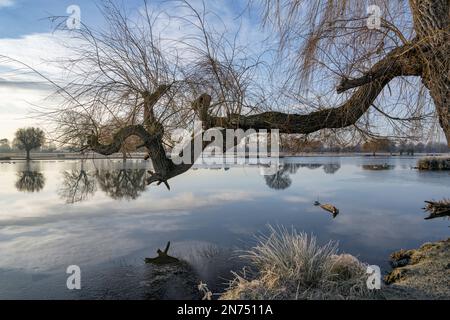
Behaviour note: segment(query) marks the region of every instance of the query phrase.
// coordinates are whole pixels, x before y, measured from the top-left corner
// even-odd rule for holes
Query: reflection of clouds
[[[27,235],[17,236],[10,240],[0,242],[0,249],[2,256],[0,263],[0,268],[17,268],[36,271],[52,270],[60,268],[64,272],[66,266],[72,264],[85,265],[102,263],[120,256],[124,256],[134,251],[138,248],[145,248],[147,244],[144,239],[140,240],[132,235],[140,232],[154,237],[155,233],[168,232],[176,232],[183,228],[177,218],[158,216],[144,215],[138,224],[132,217],[115,215],[108,217],[99,217],[94,224],[91,220],[80,219],[75,223],[57,223],[28,227],[15,227],[10,233],[26,234],[32,229],[34,235]]]
[[[209,193],[203,194],[199,194],[191,192],[184,192],[175,194],[171,193],[164,197],[152,197],[150,194],[146,197],[134,202],[131,211],[128,202],[112,202],[106,197],[92,199],[95,203],[95,207],[88,201],[68,207],[51,201],[42,201],[42,199],[37,199],[24,202],[16,201],[9,206],[9,210],[0,216],[0,226],[15,225],[31,225],[41,223],[49,223],[61,220],[77,220],[81,218],[89,218],[101,216],[126,213],[132,215],[143,213],[162,214],[160,215],[172,214],[179,211],[184,212],[200,208],[209,207],[223,204],[226,202],[234,202],[251,201],[264,196],[265,192],[238,191],[228,190],[217,192],[213,190]],[[29,209],[31,205],[32,210]]]
[[[413,238],[422,239],[425,235],[422,227],[423,221],[420,217],[412,217],[411,213],[401,214],[393,210],[376,209],[372,210],[361,208],[354,208],[350,210],[343,211],[328,227],[331,233],[346,236],[344,237],[356,238],[365,245],[376,247],[385,246],[392,246],[393,243]]]
[[[253,201],[265,193],[238,191],[229,190],[224,192],[199,195],[190,192],[182,193],[169,197],[135,202],[131,211],[126,204],[118,207],[116,202],[101,200],[95,208],[88,202],[84,205],[71,206],[70,212],[51,214],[51,212],[60,212],[57,206],[36,206],[34,217],[19,217],[12,215],[8,217],[0,216],[3,235],[0,239],[0,250],[4,255],[0,264],[1,268],[15,268],[48,270],[74,264],[82,265],[92,263],[98,264],[120,256],[124,256],[134,251],[138,248],[146,248],[146,243],[137,234],[147,234],[152,237],[157,233],[168,233],[190,228],[189,220],[184,217],[191,214],[194,209],[215,206],[230,202]]]
[[[281,198],[283,199],[282,200],[289,203],[310,203],[312,199],[300,196],[285,196]]]

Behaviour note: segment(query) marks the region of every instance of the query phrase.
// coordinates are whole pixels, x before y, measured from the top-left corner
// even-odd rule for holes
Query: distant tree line
[[[18,152],[21,151],[15,143],[13,139],[13,142],[6,138],[2,138],[4,139],[0,139],[0,153]],[[66,148],[60,149],[62,148],[57,148],[56,145],[50,142],[46,143],[46,142],[41,146],[39,147],[34,149],[35,152],[44,152],[48,153],[55,152],[59,152],[65,150]]]
[[[402,155],[413,155],[416,153],[425,153],[429,154],[436,153],[445,153],[450,152],[450,148],[444,143],[430,142],[426,143],[420,142],[415,142],[404,140],[396,141],[386,138],[373,138],[361,143],[343,146],[324,143],[318,140],[308,140],[296,135],[282,136],[280,151],[290,153],[371,153],[375,155],[378,153],[394,153]],[[15,134],[15,138],[12,142],[5,138],[0,139],[0,153],[15,152],[25,151],[27,159],[30,159],[30,152],[33,150],[39,152],[80,152],[80,146],[65,146],[58,148],[51,142],[46,142],[44,133],[40,128],[19,128]],[[120,151],[126,158],[126,154],[140,150],[135,146],[139,143],[130,137],[122,146]],[[104,138],[108,140],[109,136]]]
[[[446,144],[448,143],[428,142],[429,143],[406,141],[394,141],[387,138],[371,139],[364,142],[351,145],[342,146],[338,145],[325,144],[317,140],[312,140],[308,141],[301,138],[291,137],[290,139],[281,139],[281,151],[289,153],[356,153],[371,153],[375,155],[378,153],[387,153],[405,155],[413,155],[416,153],[445,153],[450,152],[450,148]]]

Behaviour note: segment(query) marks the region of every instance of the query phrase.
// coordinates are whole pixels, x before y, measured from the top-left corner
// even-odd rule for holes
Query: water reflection
[[[95,176],[91,172],[87,171],[82,168],[78,170],[65,171],[62,173],[63,177],[63,181],[61,186],[58,192],[61,198],[65,199],[66,203],[74,203],[83,201],[90,198],[94,194],[96,190],[96,185]]]
[[[362,165],[362,169],[365,170],[375,171],[384,170],[392,170],[396,167],[393,165],[389,165],[386,163],[382,164],[366,164]]]
[[[330,164],[325,164],[323,165],[323,169],[326,174],[335,174],[341,167],[342,166],[338,163],[328,163]]]
[[[0,263],[0,298],[40,298],[44,297],[57,298],[166,298],[170,297],[189,298],[191,293],[186,289],[203,280],[213,292],[221,292],[223,283],[231,270],[240,270],[240,266],[229,266],[229,257],[221,254],[211,260],[205,259],[197,250],[213,245],[230,250],[252,244],[254,233],[265,232],[266,224],[286,226],[317,235],[321,244],[331,239],[340,241],[342,250],[358,256],[361,260],[387,268],[389,254],[401,248],[415,248],[425,242],[439,240],[448,236],[448,220],[423,220],[423,200],[447,198],[450,190],[450,176],[445,173],[413,171],[409,169],[417,160],[413,158],[379,158],[378,162],[396,166],[392,171],[365,171],[361,165],[378,163],[370,158],[283,158],[286,162],[266,177],[260,175],[260,168],[231,166],[227,172],[200,167],[178,177],[171,192],[150,187],[145,193],[145,178],[149,177],[145,170],[151,169],[150,164],[142,161],[127,160],[126,168],[121,162],[106,160],[85,161],[85,169],[80,161],[32,162],[30,168],[23,163],[0,164],[0,235],[0,250],[3,254]],[[173,242],[171,256],[187,261],[195,273],[190,270],[166,269],[143,263],[145,257],[150,256],[169,239]],[[85,289],[75,292],[67,290],[65,269],[70,263],[82,267]],[[20,185],[29,185],[28,180],[36,181],[36,173],[32,179],[26,171],[45,174],[45,188],[38,193],[25,194],[18,192],[14,186],[19,176]],[[333,220],[328,213],[312,205],[315,199],[334,205],[344,213]],[[114,201],[111,197],[132,199],[139,196],[137,201]],[[70,203],[86,200],[82,205],[67,205],[64,200]],[[216,249],[210,249],[204,256],[215,255]],[[282,191],[270,189],[269,185],[275,188],[289,187]]]
[[[122,199],[131,200],[137,199],[146,189],[149,184],[148,179],[149,175],[146,166],[141,163],[132,163],[122,162],[121,168],[114,167],[114,163],[98,168],[92,168],[89,170],[84,169],[84,162],[81,162],[81,168],[68,170],[62,172],[62,182],[58,191],[60,197],[70,204],[90,199],[93,194],[99,189],[108,195],[110,198],[118,200]],[[286,162],[279,165],[278,169],[275,174],[264,175],[265,182],[268,187],[275,190],[283,190],[289,188],[292,184],[292,175],[296,174],[300,168],[306,168],[312,170],[322,168],[326,174],[335,174],[342,166],[338,163],[329,163],[325,164],[315,163],[292,163]],[[196,170],[200,169],[195,167],[191,170]],[[225,167],[228,171],[231,167]]]
[[[146,180],[146,169],[131,169],[121,168],[123,169],[109,170],[97,170],[95,175],[100,189],[113,199],[121,199],[132,200],[137,199],[146,188],[147,185]]]
[[[322,167],[326,174],[333,174],[337,172],[342,166],[338,163],[329,163],[325,164],[315,163],[284,163],[280,165],[279,170],[275,174],[271,175],[265,175],[264,178],[267,186],[272,189],[278,190],[282,190],[286,189],[290,187],[292,183],[290,176],[296,174],[299,168],[307,168],[311,170],[314,170]]]
[[[31,168],[30,163],[27,163],[25,169],[16,173],[17,177],[17,182],[16,180],[15,186],[18,191],[25,192],[39,192],[44,188],[45,184],[45,177],[41,172]]]
[[[283,163],[275,174],[271,175],[265,175],[264,178],[267,186],[272,189],[278,190],[282,190],[286,189],[291,186],[292,182],[291,177],[290,179],[290,174],[295,174],[302,165],[300,164],[287,163]]]

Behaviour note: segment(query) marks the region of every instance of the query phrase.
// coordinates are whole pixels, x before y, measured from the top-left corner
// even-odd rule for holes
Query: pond
[[[0,163],[0,298],[77,299],[144,299],[187,298],[193,286],[183,275],[173,278],[144,263],[144,257],[154,257],[158,248],[162,249],[171,240],[170,254],[187,260],[200,280],[209,283],[214,292],[220,291],[230,274],[230,269],[241,268],[240,262],[233,258],[236,249],[244,249],[254,244],[254,235],[267,232],[267,225],[291,228],[316,235],[321,244],[331,240],[339,241],[340,251],[355,255],[364,262],[379,265],[384,273],[389,270],[388,259],[391,252],[404,248],[416,248],[425,242],[440,240],[449,236],[449,221],[445,219],[424,220],[425,214],[422,209],[425,200],[440,199],[450,196],[450,174],[443,172],[420,172],[411,168],[416,165],[417,157],[283,157],[280,172],[266,177],[257,166],[206,167],[200,165],[169,181],[170,191],[163,184],[146,186],[145,179],[149,163],[141,160],[104,160],[44,161]],[[82,270],[82,290],[68,290],[66,286],[66,267],[77,264]],[[340,211],[336,217],[314,205],[315,201],[334,204]]]

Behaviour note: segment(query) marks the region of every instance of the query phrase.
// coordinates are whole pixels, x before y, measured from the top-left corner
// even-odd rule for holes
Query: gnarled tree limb
[[[150,134],[142,125],[129,125],[122,128],[114,135],[111,143],[107,144],[103,144],[99,143],[97,136],[93,134],[88,137],[89,148],[93,151],[100,154],[105,155],[110,155],[119,151],[122,145],[128,137],[133,136],[137,136],[142,139],[143,143],[146,145],[158,137]]]
[[[165,85],[161,85],[152,93],[151,93],[147,91],[142,92],[142,96],[144,100],[144,124],[147,125],[151,123],[155,120],[154,115],[153,108],[155,105],[167,91],[170,87],[171,86]]]
[[[419,46],[415,40],[414,42],[392,50],[387,56],[373,66],[367,73],[360,77],[353,79],[343,78],[336,89],[339,94],[350,89],[358,87],[371,82],[384,76],[390,74],[397,76],[420,76],[422,73],[422,66],[420,58],[419,60],[418,49],[422,52],[427,49]]]
[[[351,97],[345,103],[338,107],[321,110],[306,114],[291,114],[273,111],[246,116],[240,115],[234,115],[230,117],[209,117],[208,122],[211,126],[215,127],[251,129],[279,129],[281,133],[285,133],[306,134],[318,131],[322,129],[345,128],[356,123],[361,116],[366,113],[374,101],[388,83],[395,77],[405,75],[420,75],[422,70],[419,61],[417,52],[412,45],[404,45],[393,50],[383,59],[376,64],[369,72],[372,76],[367,76],[354,81],[345,83],[345,88],[349,88],[354,87],[361,83],[359,87]],[[204,111],[199,115],[201,119],[204,118]],[[341,91],[345,91],[343,86]]]

